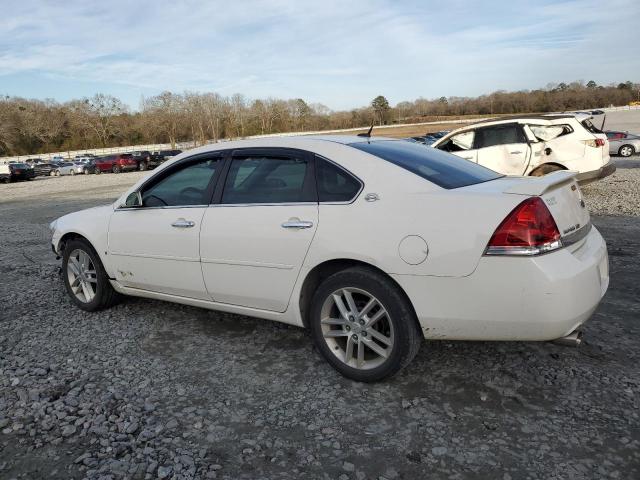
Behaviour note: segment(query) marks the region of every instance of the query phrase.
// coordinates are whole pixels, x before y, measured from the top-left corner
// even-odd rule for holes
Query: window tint
[[[351,201],[361,189],[361,183],[351,175],[331,162],[316,156],[316,174],[319,202],[342,202]]]
[[[308,163],[305,159],[273,156],[234,156],[226,181],[222,198],[222,203],[231,204],[258,203],[284,203],[313,201],[305,191],[305,179],[307,175]]]
[[[511,124],[507,125],[500,125],[478,129],[476,133],[476,148],[483,148],[498,145],[503,145],[521,143],[526,143],[526,139],[522,130],[517,124]]]
[[[471,185],[495,179],[503,176],[495,172],[479,165],[433,148],[426,148],[425,146],[400,140],[386,140],[382,141],[365,142],[349,144],[354,148],[358,149],[379,157],[422,177],[439,186],[448,189]]]
[[[221,163],[221,159],[215,158],[191,163],[161,179],[156,183],[142,192],[143,205],[151,207],[158,206],[176,206],[205,205],[209,204],[210,196],[209,185]]]

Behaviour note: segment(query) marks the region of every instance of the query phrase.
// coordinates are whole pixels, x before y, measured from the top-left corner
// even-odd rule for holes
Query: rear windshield
[[[356,143],[350,144],[350,146],[381,158],[405,169],[445,189],[452,189],[493,180],[502,176],[494,171],[448,153],[416,143],[399,140],[384,140],[379,141]]]
[[[9,165],[14,168],[21,169],[28,168],[26,164],[22,163],[14,163]]]

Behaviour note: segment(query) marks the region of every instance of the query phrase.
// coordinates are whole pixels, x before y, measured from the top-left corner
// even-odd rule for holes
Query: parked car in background
[[[160,151],[155,151],[152,153],[152,157],[154,157],[155,161],[159,163],[162,163],[178,155],[183,152],[180,150],[162,150]]]
[[[500,118],[481,122],[455,130],[433,143],[434,148],[452,153],[465,159],[507,175],[523,175],[540,176],[559,170],[570,170],[578,172],[576,178],[581,183],[587,183],[612,174],[615,170],[615,165],[610,160],[608,143],[605,134],[589,131],[594,128],[587,117],[580,120],[573,114],[537,115],[533,114]]]
[[[606,244],[591,220],[572,172],[557,172],[540,178],[508,177],[441,151],[401,140],[350,136],[308,137],[258,139],[209,145],[167,163],[139,181],[112,204],[66,215],[51,223],[53,251],[62,259],[62,281],[72,302],[79,308],[91,312],[112,306],[121,293],[258,317],[308,328],[320,354],[343,375],[358,381],[378,381],[404,368],[418,352],[423,339],[537,341],[575,338],[577,328],[589,319],[607,290],[609,279]]]
[[[70,175],[74,175],[77,173],[77,169],[81,167],[72,162],[63,162],[59,164],[52,170],[51,175],[58,176]]]
[[[609,142],[609,150],[610,154],[625,157],[629,157],[637,153],[640,153],[640,136],[626,132],[614,131],[607,131],[605,132]]]
[[[93,154],[88,153],[84,154],[79,154],[74,156],[74,162],[85,163],[96,158],[97,157]]]
[[[69,160],[64,158],[62,155],[53,155],[51,158],[51,162],[60,163],[68,162]]]
[[[133,158],[136,162],[138,170],[143,171],[152,169],[156,167],[162,163],[158,156],[153,155],[150,151],[133,151],[132,154]]]
[[[38,163],[33,165],[35,176],[49,176],[53,170],[55,170],[58,166],[57,164],[42,162],[44,163]]]
[[[35,178],[35,174],[34,169],[25,163],[12,162],[12,163],[4,164],[0,165],[0,181],[4,183],[8,183],[21,180],[29,180]]]
[[[108,172],[117,173],[135,170],[137,167],[137,163],[131,154],[115,154],[97,158],[94,160],[95,172],[96,174]]]

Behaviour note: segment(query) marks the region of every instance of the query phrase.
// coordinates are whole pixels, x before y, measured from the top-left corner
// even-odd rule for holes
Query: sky
[[[599,84],[626,81],[640,82],[640,29],[633,23],[640,19],[640,0],[506,1],[322,0],[318,1],[254,0],[217,1],[213,0],[82,0],[3,0],[0,21],[0,94],[63,101],[104,93],[117,96],[135,110],[142,99],[165,91],[211,91],[226,95],[240,93],[249,98],[302,98],[338,111],[367,105],[376,95],[385,95],[392,104],[421,97],[475,96],[496,91],[540,88],[552,83],[595,80]]]

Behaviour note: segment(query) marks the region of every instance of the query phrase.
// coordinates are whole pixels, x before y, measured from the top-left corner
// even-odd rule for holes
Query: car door
[[[498,172],[508,175],[524,175],[530,160],[531,150],[522,126],[517,123],[509,123],[487,126],[476,130],[474,145],[477,151],[477,163]]]
[[[191,157],[153,176],[138,191],[130,195],[125,206],[116,209],[109,224],[108,249],[116,279],[124,286],[185,297],[209,300],[209,296],[205,287],[200,266],[200,232],[203,216],[210,202],[216,182],[221,170],[223,159],[220,154]]]
[[[294,285],[316,230],[318,221],[318,207],[313,166],[313,156],[306,152],[290,149],[236,149],[228,161],[226,177],[221,187],[216,193],[215,204],[206,209],[202,223],[200,247],[203,277],[208,291],[214,301],[258,309],[282,312],[286,310]]]
[[[475,130],[467,130],[443,139],[442,141],[436,143],[435,148],[451,153],[469,161],[476,162],[477,160],[477,152],[474,148]]]

